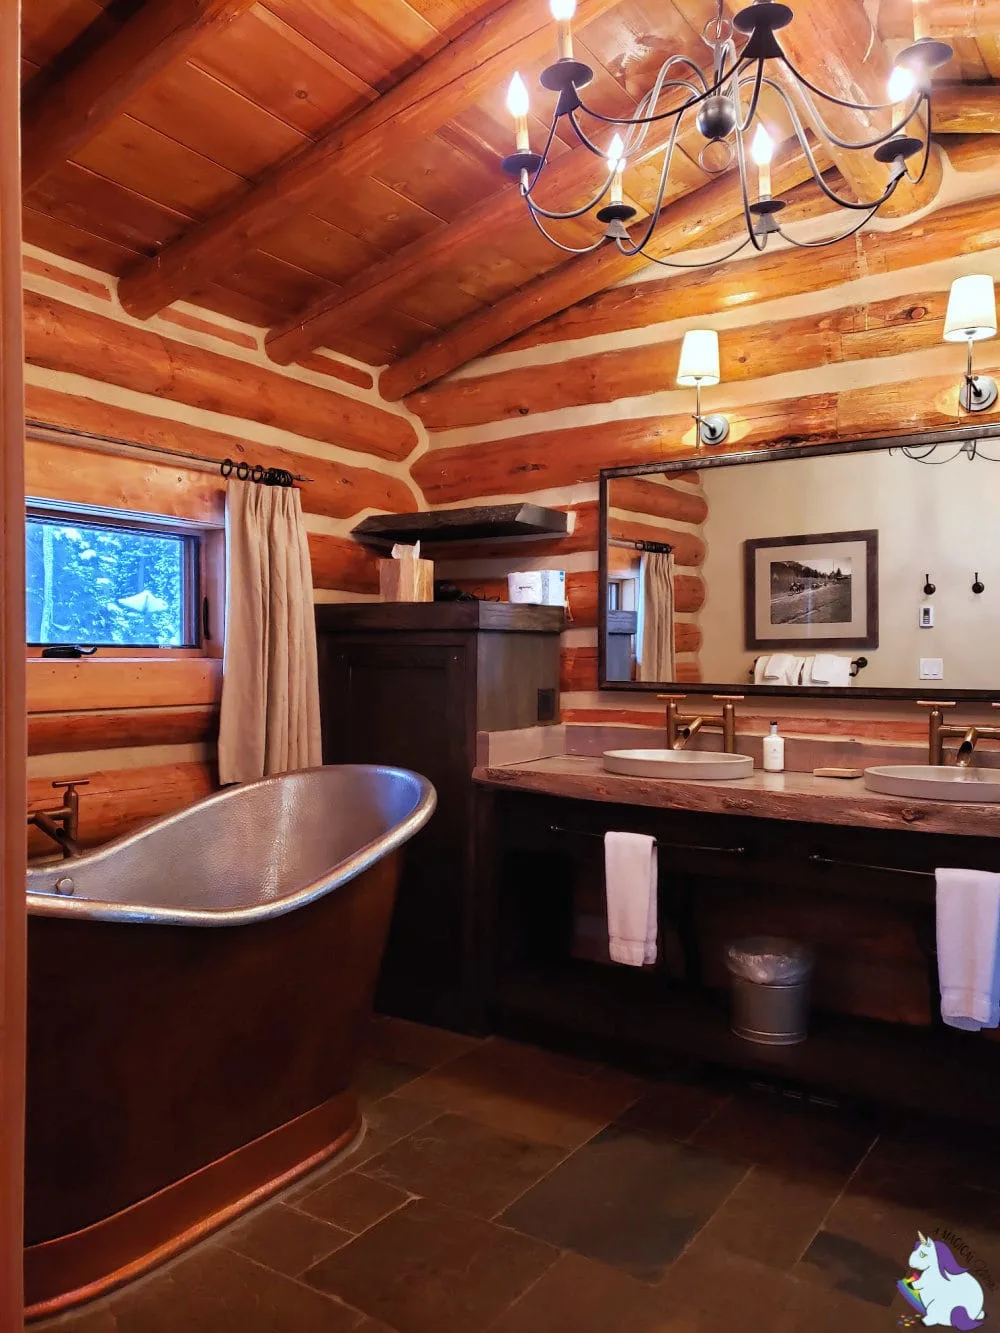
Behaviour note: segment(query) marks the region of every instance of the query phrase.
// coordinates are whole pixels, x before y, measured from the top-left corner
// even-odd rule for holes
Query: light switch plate
[[[920,605],[918,609],[918,626],[922,628],[929,628],[933,627],[934,621],[934,610],[933,605],[926,603]]]
[[[943,679],[943,659],[937,658],[921,658],[919,661],[919,678],[922,680],[938,680]]]

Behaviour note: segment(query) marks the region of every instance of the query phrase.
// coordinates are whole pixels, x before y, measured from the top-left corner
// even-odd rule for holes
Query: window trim
[[[182,605],[184,642],[179,645],[150,645],[93,644],[103,656],[132,657],[139,656],[160,657],[164,655],[199,656],[211,655],[206,650],[203,632],[205,594],[205,540],[215,526],[158,515],[66,502],[27,497],[25,504],[25,523],[31,520],[42,521],[77,520],[81,525],[130,532],[143,532],[182,539],[184,543]],[[28,657],[41,656],[41,651],[51,644],[25,640]]]

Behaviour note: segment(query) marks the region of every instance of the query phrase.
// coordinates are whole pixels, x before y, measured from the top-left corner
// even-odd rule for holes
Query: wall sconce
[[[729,423],[725,416],[717,414],[703,416],[701,409],[701,385],[717,385],[720,381],[720,367],[718,334],[713,330],[691,330],[684,334],[676,383],[680,386],[696,388],[696,411],[693,417],[698,424],[698,445],[717,445],[722,443],[729,434]]]
[[[998,391],[996,381],[990,377],[973,374],[973,342],[996,336],[997,321],[993,278],[987,275],[976,274],[960,277],[953,282],[950,291],[943,336],[946,342],[967,342],[968,354],[966,375],[959,392],[959,402],[966,412],[979,412],[989,409],[997,401]]]

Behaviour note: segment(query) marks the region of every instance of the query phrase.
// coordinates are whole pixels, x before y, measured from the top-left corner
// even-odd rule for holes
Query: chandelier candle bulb
[[[527,87],[519,73],[515,72],[509,85],[507,97],[507,107],[514,119],[515,129],[515,148],[518,153],[530,151],[528,124],[527,119],[530,105]]]
[[[610,202],[614,205],[623,203],[623,174],[625,166],[624,151],[624,144],[620,135],[616,133],[613,138],[608,152],[607,163],[609,172],[613,173]]]
[[[911,70],[903,66],[895,65],[888,81],[888,98],[892,104],[891,111],[891,121],[892,127],[902,123],[908,114],[908,104],[916,88],[916,79]]]
[[[774,149],[773,143],[766,129],[758,124],[751,146],[751,158],[758,168],[759,180],[758,191],[760,199],[770,199],[772,187],[771,174],[771,165]]]
[[[571,24],[576,10],[576,0],[550,0],[550,10],[557,24],[558,58],[568,60],[573,59],[573,48]]]

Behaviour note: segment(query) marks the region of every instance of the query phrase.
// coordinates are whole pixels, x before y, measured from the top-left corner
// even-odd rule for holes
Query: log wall
[[[263,354],[262,331],[181,304],[142,324],[123,312],[107,276],[28,246],[24,254],[26,353],[26,415],[63,429],[82,430],[220,460],[229,457],[285,468],[314,479],[302,488],[317,601],[375,597],[378,585],[376,563],[348,534],[366,513],[407,512],[424,506],[405,461],[423,437],[422,427],[405,408],[382,403],[373,370],[344,358],[312,353],[301,365],[278,368]],[[35,649],[28,661],[29,802],[34,809],[60,803],[51,781],[76,777],[90,780],[81,793],[81,841],[90,847],[191,802],[214,790],[221,660],[185,653],[138,651],[128,657],[106,654],[80,662],[40,659]],[[25,444],[28,496],[164,515],[221,528],[224,512],[224,481],[213,473],[150,458],[124,457],[31,438]],[[28,845],[33,855],[51,850],[43,836],[32,832]]]
[[[953,204],[894,230],[866,231],[851,241],[807,255],[787,251],[614,287],[535,326],[493,353],[405,400],[430,430],[430,447],[413,462],[412,475],[430,506],[464,504],[509,498],[573,504],[582,513],[595,503],[599,469],[690,456],[694,448],[693,391],[674,387],[680,342],[686,329],[706,325],[719,330],[723,383],[705,392],[705,411],[724,411],[732,424],[727,452],[958,424],[957,390],[964,367],[964,351],[940,340],[948,290],[953,277],[976,270],[1000,275],[1000,228],[995,197]],[[563,647],[564,721],[640,721],[658,715],[662,706],[647,696],[597,692],[596,628],[576,613]],[[922,734],[924,724],[909,706],[858,703],[831,706],[825,718],[785,703],[765,709],[785,716],[787,731],[901,738]],[[532,566],[526,545],[510,554],[448,566],[452,575],[501,591],[507,570]],[[535,565],[566,566],[572,588],[592,580],[596,602],[597,541],[540,556]],[[677,605],[694,610],[705,595],[697,569],[682,569]],[[1000,343],[977,345],[977,369],[1000,370]],[[742,711],[763,729],[765,708]],[[691,541],[690,517],[675,526]],[[997,409],[976,420],[1000,421]],[[689,662],[684,662],[685,679],[696,679]]]

